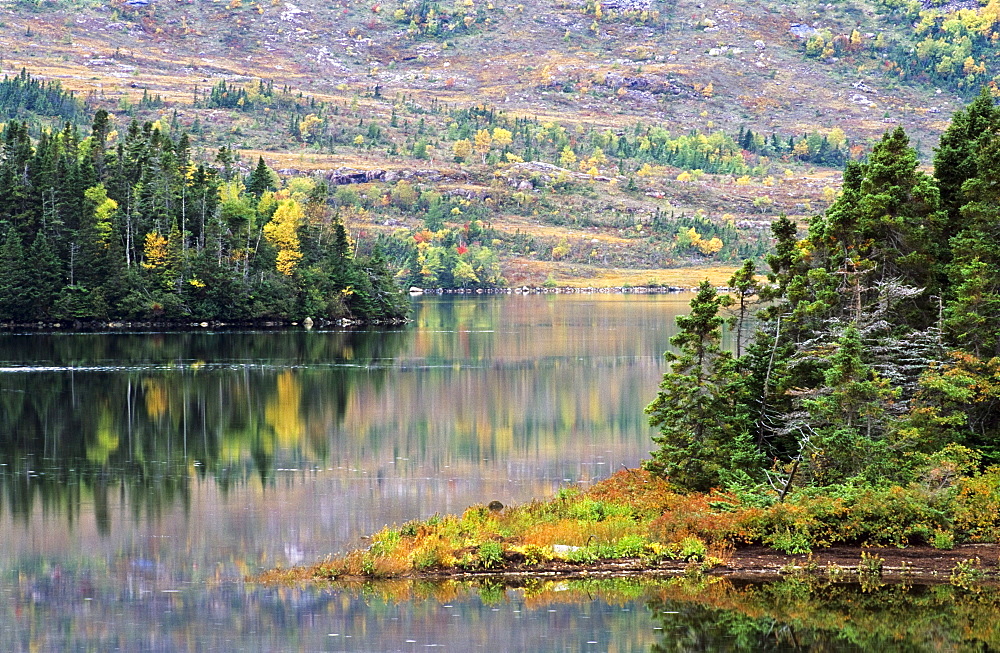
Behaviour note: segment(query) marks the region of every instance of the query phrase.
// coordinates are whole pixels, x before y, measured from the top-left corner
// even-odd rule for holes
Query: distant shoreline
[[[411,296],[454,294],[464,295],[481,294],[630,294],[670,294],[693,291],[697,288],[670,286],[616,286],[596,287],[555,286],[551,287],[523,285],[525,286],[492,288],[466,289],[423,288],[412,287],[408,290]]]
[[[355,328],[371,326],[404,326],[411,321],[406,318],[365,319],[339,318],[334,320],[318,319],[300,320],[242,320],[226,321],[218,320],[200,321],[195,319],[189,320],[66,320],[36,321],[24,323],[0,322],[0,333],[11,333],[27,331],[94,332],[123,332],[153,329],[167,331],[190,332],[217,330],[265,329],[284,330],[295,328],[315,329],[338,328]]]
[[[10,333],[14,331],[126,331],[140,329],[157,329],[175,331],[198,331],[208,329],[285,329],[298,327],[315,328],[353,328],[371,326],[404,326],[412,321],[407,318],[388,318],[367,320],[351,318],[324,319],[310,318],[313,322],[306,327],[305,320],[262,319],[258,320],[151,320],[147,319],[135,320],[118,319],[96,320],[57,320],[22,322],[0,321],[0,333]],[[694,288],[670,286],[547,287],[531,286],[477,289],[410,288],[410,297],[454,295],[464,296],[477,295],[597,294],[676,294],[692,292]],[[727,292],[729,288],[721,287],[719,292]]]

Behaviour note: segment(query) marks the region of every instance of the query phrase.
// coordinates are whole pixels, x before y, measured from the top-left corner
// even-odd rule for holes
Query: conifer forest
[[[986,90],[965,109],[956,113],[935,152],[933,175],[924,173],[902,127],[887,132],[864,161],[847,163],[842,194],[827,211],[811,219],[803,234],[785,217],[773,223],[775,252],[767,257],[766,282],[755,275],[751,260],[731,278],[732,296],[721,294],[707,283],[701,286],[667,356],[672,365],[648,411],[659,447],[646,467],[687,488],[748,487],[767,482],[785,493],[792,487],[905,484],[930,471],[944,477],[1000,463],[1000,252],[1000,111]],[[723,327],[735,330],[733,351],[721,348]]]

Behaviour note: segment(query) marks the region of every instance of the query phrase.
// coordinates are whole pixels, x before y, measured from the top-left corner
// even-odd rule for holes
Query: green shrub
[[[704,541],[696,537],[686,537],[676,545],[676,554],[678,558],[686,561],[695,561],[699,562],[704,560],[707,554],[707,547]]]
[[[950,550],[954,548],[954,534],[949,531],[936,531],[933,536],[931,543],[934,548],[944,550]]]
[[[384,529],[372,537],[372,543],[369,551],[374,556],[383,556],[387,555],[396,548],[401,541],[401,532],[389,529]]]
[[[765,543],[773,548],[786,554],[799,554],[810,553],[812,549],[807,534],[800,531],[788,529],[770,534],[765,540]]]
[[[644,537],[637,535],[625,535],[619,539],[616,545],[616,553],[615,557],[638,557],[643,556],[648,553],[649,548],[648,541]]]
[[[594,522],[601,521],[610,516],[629,516],[633,513],[630,507],[586,498],[571,505],[568,509],[568,516],[575,519]]]
[[[580,564],[591,564],[595,562],[599,559],[598,553],[594,547],[589,546],[576,549],[569,552],[565,556],[568,561]]]
[[[485,569],[493,569],[502,567],[504,559],[502,546],[499,542],[491,541],[482,543],[478,548],[478,558],[480,566]]]

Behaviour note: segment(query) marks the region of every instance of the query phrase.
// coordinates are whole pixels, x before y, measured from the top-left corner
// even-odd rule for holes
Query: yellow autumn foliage
[[[292,198],[280,201],[271,220],[263,228],[264,236],[277,250],[276,270],[285,275],[291,275],[302,256],[297,229],[305,217],[301,205]]]
[[[147,233],[144,242],[144,259],[142,263],[142,267],[149,270],[159,270],[165,268],[168,255],[168,240],[157,231],[152,231]]]

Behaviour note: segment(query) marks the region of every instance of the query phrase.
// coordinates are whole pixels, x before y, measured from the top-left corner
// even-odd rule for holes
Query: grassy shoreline
[[[757,578],[793,573],[869,579],[889,577],[986,582],[1000,580],[1000,492],[1000,469],[957,478],[946,487],[922,483],[882,488],[839,488],[790,494],[783,503],[763,496],[717,492],[680,495],[666,481],[641,470],[622,470],[585,491],[564,488],[549,500],[508,507],[495,503],[470,507],[461,515],[437,516],[383,529],[370,537],[370,547],[308,566],[270,570],[254,579],[261,582],[344,581],[375,579],[425,579],[494,577],[511,580],[536,577],[666,576],[695,573]]]

